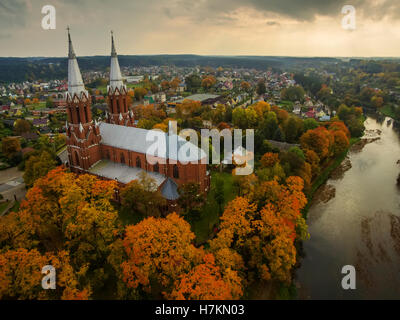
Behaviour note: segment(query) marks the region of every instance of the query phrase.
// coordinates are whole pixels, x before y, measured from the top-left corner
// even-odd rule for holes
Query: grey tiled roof
[[[149,130],[133,127],[110,124],[102,122],[99,126],[102,139],[101,142],[102,144],[149,155],[181,161],[197,161],[203,159],[206,155],[204,151],[180,137],[177,137],[178,145],[177,150],[169,146],[169,134],[154,130]],[[156,141],[160,142],[158,150],[153,147]],[[165,144],[164,152],[161,152],[162,148],[162,144]],[[149,136],[150,133],[154,133],[153,137]],[[183,154],[183,151],[190,151]],[[185,149],[181,149],[185,145]],[[147,141],[146,138],[150,138]]]
[[[164,184],[161,190],[161,192],[164,198],[165,198],[168,200],[175,200],[179,198],[178,187],[178,186],[172,179],[168,178],[167,177],[167,181]]]

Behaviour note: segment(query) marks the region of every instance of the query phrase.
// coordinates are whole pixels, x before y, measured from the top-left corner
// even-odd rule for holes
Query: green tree
[[[53,157],[46,151],[42,151],[41,155],[31,155],[25,163],[25,172],[23,176],[25,183],[27,187],[32,187],[34,183],[38,178],[43,177],[51,170],[55,168],[57,163]]]
[[[266,89],[265,82],[263,81],[261,81],[257,83],[256,91],[258,95],[262,95],[266,93]]]
[[[160,192],[157,187],[155,180],[143,171],[140,175],[139,180],[134,180],[122,188],[120,192],[121,200],[122,205],[125,209],[133,211],[145,216],[161,216],[161,209],[166,203]]]

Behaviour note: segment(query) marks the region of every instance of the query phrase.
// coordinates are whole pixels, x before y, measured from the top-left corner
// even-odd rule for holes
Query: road
[[[14,202],[16,196],[18,201],[22,200],[25,196],[26,192],[24,181],[22,176],[23,172],[20,171],[15,167],[0,171],[0,193],[4,198]]]

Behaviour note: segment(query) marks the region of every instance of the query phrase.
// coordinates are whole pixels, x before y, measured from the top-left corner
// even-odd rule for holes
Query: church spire
[[[67,31],[68,29],[68,43],[69,47],[68,56],[68,92],[71,96],[71,98],[75,94],[79,96],[83,91],[87,96],[87,91],[85,90],[81,74],[76,57],[73,47],[69,30],[70,30],[68,26]]]
[[[117,87],[121,91],[121,89],[124,85],[123,84],[123,79],[121,73],[117,55],[114,42],[113,32],[111,31],[112,48],[111,49],[111,56],[110,77],[110,87],[112,91],[113,93]]]

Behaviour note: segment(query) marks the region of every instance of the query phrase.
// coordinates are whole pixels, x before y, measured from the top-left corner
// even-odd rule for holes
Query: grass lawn
[[[18,201],[16,201],[10,211],[11,212],[18,212],[20,207],[20,202]]]
[[[211,234],[213,226],[219,222],[219,209],[214,197],[215,191],[215,182],[218,177],[224,181],[224,202],[223,207],[237,196],[237,192],[233,185],[233,178],[232,174],[223,172],[224,173],[215,172],[211,172],[211,188],[207,196],[207,200],[201,212],[199,220],[191,221],[191,227],[196,236],[196,243],[199,244],[206,242]],[[129,210],[124,209],[119,205],[115,203],[115,208],[119,214],[119,219],[124,226],[137,224],[146,217],[142,216]]]
[[[233,182],[233,175],[229,173],[225,173],[211,172],[211,188],[208,194],[206,203],[202,210],[201,215],[199,220],[192,222],[192,230],[196,235],[196,243],[200,244],[206,241],[211,233],[212,228],[214,224],[218,223],[219,219],[219,210],[218,205],[214,198],[215,190],[215,182],[218,177],[224,181],[224,191],[225,199],[223,207],[229,202],[235,198],[237,193],[234,189]]]
[[[390,106],[391,105],[386,105],[380,109],[381,113],[385,115],[386,116],[390,117],[394,119],[395,118],[395,114],[392,110]]]
[[[0,215],[2,214],[7,207],[9,203],[10,202],[3,202],[5,203],[1,203],[0,206]]]

